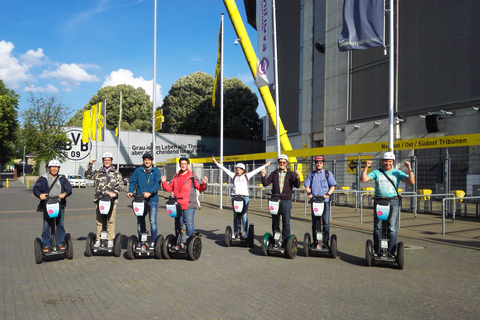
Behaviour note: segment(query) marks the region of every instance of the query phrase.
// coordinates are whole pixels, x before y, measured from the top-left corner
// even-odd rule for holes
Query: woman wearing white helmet
[[[245,171],[245,165],[242,163],[236,163],[236,174],[226,168],[221,164],[217,162],[214,156],[212,156],[212,161],[232,179],[233,179],[232,204],[235,197],[233,196],[238,195],[243,196],[245,203],[245,212],[242,216],[242,220],[244,235],[246,239],[248,235],[248,220],[247,213],[248,209],[249,197],[248,180],[256,174],[264,169],[270,165],[271,161],[252,171],[247,173]],[[233,226],[234,232],[233,237],[236,238],[237,234],[238,227],[238,223],[236,218],[234,214],[233,221]]]
[[[113,157],[111,153],[105,152],[102,157],[103,165],[102,167],[94,171],[93,169],[93,165],[97,160],[93,158],[90,161],[85,174],[86,179],[94,180],[95,193],[94,198],[95,202],[98,201],[101,196],[107,195],[115,199],[114,205],[110,216],[109,217],[107,225],[108,234],[107,238],[108,242],[108,247],[113,247],[113,242],[115,235],[115,225],[116,209],[118,202],[118,194],[124,189],[124,185],[121,173],[112,166]],[[100,213],[97,209],[96,220],[96,227],[97,235],[94,247],[100,247],[100,236],[102,229],[102,218]]]
[[[393,152],[385,152],[382,157],[382,167],[367,174],[369,168],[372,164],[371,160],[366,160],[366,165],[362,171],[360,181],[362,182],[375,181],[375,197],[388,198],[392,206],[391,212],[391,216],[388,221],[388,237],[389,241],[388,246],[388,251],[391,256],[394,256],[396,251],[397,237],[396,221],[398,216],[399,206],[399,200],[397,194],[398,185],[400,181],[410,185],[415,184],[415,179],[410,162],[406,161],[404,163],[408,171],[408,174],[394,168],[395,156]],[[374,237],[374,253],[378,255],[380,253],[379,242],[382,232],[382,221],[379,220],[376,214],[374,214],[374,229],[373,233]]]
[[[45,207],[45,200],[49,197],[59,197],[61,209],[58,217],[56,221],[56,233],[57,247],[61,250],[65,250],[65,245],[64,240],[65,236],[64,219],[66,203],[66,198],[72,194],[72,188],[70,183],[64,175],[59,175],[60,163],[58,160],[54,159],[48,163],[48,170],[49,172],[39,177],[33,188],[34,195],[41,200],[41,202],[38,209],[43,210]],[[43,213],[42,249],[45,253],[50,251],[51,240],[50,231],[50,226],[45,213]]]

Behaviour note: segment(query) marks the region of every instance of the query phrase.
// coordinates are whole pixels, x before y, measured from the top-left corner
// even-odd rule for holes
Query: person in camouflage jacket
[[[95,191],[94,195],[95,203],[103,196],[107,194],[110,198],[115,199],[111,214],[108,218],[108,222],[107,226],[108,234],[107,238],[108,242],[108,247],[113,247],[113,242],[115,235],[115,225],[116,209],[118,202],[118,194],[124,189],[123,180],[121,173],[115,169],[112,165],[113,158],[112,154],[107,152],[103,154],[102,160],[103,162],[103,166],[97,170],[93,170],[93,163],[95,163],[97,159],[91,159],[85,174],[86,179],[94,180]],[[102,217],[97,207],[96,218],[96,241],[94,245],[96,247],[100,246],[100,236],[102,228]]]

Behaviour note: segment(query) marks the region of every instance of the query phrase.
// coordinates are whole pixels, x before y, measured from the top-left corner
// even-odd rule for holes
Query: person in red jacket
[[[201,192],[205,191],[209,179],[205,175],[201,185],[199,180],[189,168],[189,159],[186,157],[181,157],[179,161],[180,169],[173,177],[173,179],[168,184],[165,176],[161,176],[162,187],[168,192],[173,192],[174,196],[181,199],[176,200],[181,206],[183,214],[180,220],[181,226],[186,225],[186,235],[188,237],[194,233],[194,217],[197,204],[196,197],[196,190]]]

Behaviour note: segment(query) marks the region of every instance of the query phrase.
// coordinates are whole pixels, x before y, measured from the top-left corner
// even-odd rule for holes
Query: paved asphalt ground
[[[226,247],[223,240],[225,227],[232,224],[232,213],[229,205],[220,211],[210,195],[205,195],[201,210],[197,210],[195,217],[195,228],[202,233],[203,252],[198,262],[181,258],[168,260],[143,259],[129,260],[125,259],[126,237],[136,233],[136,221],[125,194],[121,194],[117,218],[117,231],[125,235],[121,257],[84,256],[86,234],[95,230],[93,188],[75,189],[73,195],[69,197],[65,220],[66,230],[72,234],[74,249],[73,260],[50,261],[37,265],[34,258],[34,238],[40,237],[42,226],[41,215],[35,211],[38,201],[24,184],[13,181],[9,188],[0,188],[0,319],[188,319],[328,319],[479,319],[480,310],[480,219],[460,217],[454,222],[447,220],[447,235],[442,235],[441,216],[421,214],[415,220],[412,213],[402,213],[402,227],[399,231],[399,240],[406,245],[404,271],[390,266],[365,267],[365,241],[372,238],[372,216],[364,212],[363,223],[359,223],[359,213],[349,207],[332,207],[331,233],[338,236],[338,258],[319,257],[303,257],[303,234],[312,230],[309,216],[303,216],[303,203],[295,203],[292,212],[292,232],[296,234],[299,242],[298,256],[293,261],[282,257],[263,256],[259,244],[263,234],[270,231],[271,221],[264,202],[262,211],[259,200],[250,200],[249,221],[255,224],[256,239],[254,248],[242,247]],[[173,219],[167,215],[162,200],[158,220],[159,232],[165,236],[173,232]]]

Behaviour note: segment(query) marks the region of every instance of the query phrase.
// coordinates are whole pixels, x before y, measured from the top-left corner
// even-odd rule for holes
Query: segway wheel
[[[38,238],[37,237],[34,241],[34,245],[35,259],[36,264],[41,264],[43,261],[43,257],[41,240]]]
[[[172,234],[168,234],[163,243],[162,250],[162,254],[164,259],[169,259],[171,258],[170,253],[169,251],[172,246],[174,246],[175,240],[175,236]]]
[[[89,233],[86,240],[85,256],[90,257],[92,256],[94,241],[95,243],[96,235],[93,233]]]
[[[117,233],[114,240],[113,254],[115,257],[119,257],[121,255],[121,251],[122,237],[121,233]]]
[[[137,236],[133,235],[131,236],[130,236],[128,240],[127,245],[126,255],[127,259],[131,260],[135,259],[135,249],[138,242]]]
[[[305,233],[304,238],[303,250],[304,254],[305,257],[309,257],[311,248],[310,249],[311,243],[311,237],[309,233]]]
[[[254,244],[254,226],[253,224],[249,226],[248,231],[248,235],[247,242],[249,247],[252,248],[253,248]]]
[[[225,230],[225,243],[227,247],[230,247],[232,242],[232,228],[229,226],[227,226]]]
[[[289,259],[293,259],[296,257],[297,253],[297,239],[295,235],[291,235],[287,240],[286,249],[286,254]]]
[[[271,241],[271,234],[269,233],[265,233],[263,237],[263,243],[261,245],[262,253],[266,256],[270,255],[269,254],[268,249],[270,245]]]
[[[66,249],[67,253],[66,254],[66,258],[69,259],[73,259],[73,242],[70,233],[66,233],[68,234],[65,234],[65,240],[67,248]]]
[[[337,238],[335,234],[331,236],[330,241],[330,251],[331,257],[335,259],[337,256]]]
[[[404,266],[404,246],[403,242],[399,242],[397,245],[397,251],[396,262],[399,269],[403,270]]]
[[[155,240],[154,249],[154,254],[156,259],[161,259],[162,257],[162,249],[164,241],[164,237],[162,235],[158,235]]]
[[[189,241],[187,249],[187,255],[190,260],[194,261],[198,260],[201,254],[202,250],[202,245],[201,238],[198,236],[194,236],[194,238]]]
[[[366,248],[365,255],[366,266],[371,266],[372,264],[373,247],[372,242],[371,240],[367,240],[366,244]]]

